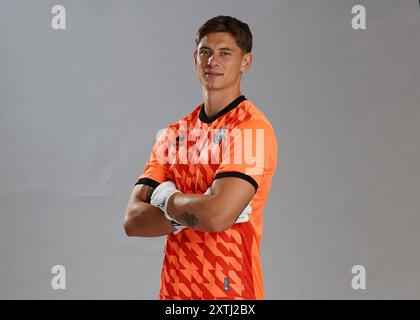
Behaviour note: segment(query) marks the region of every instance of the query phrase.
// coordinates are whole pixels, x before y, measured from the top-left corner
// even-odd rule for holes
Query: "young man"
[[[194,62],[197,76],[202,85],[203,103],[197,106],[192,113],[169,126],[156,142],[149,159],[132,192],[127,206],[124,227],[128,236],[149,237],[167,235],[162,272],[159,299],[263,299],[264,295],[260,251],[263,210],[277,162],[277,141],[273,128],[262,112],[241,94],[240,83],[242,75],[250,68],[252,61],[252,34],[247,24],[228,16],[218,16],[207,21],[197,32],[195,41]]]

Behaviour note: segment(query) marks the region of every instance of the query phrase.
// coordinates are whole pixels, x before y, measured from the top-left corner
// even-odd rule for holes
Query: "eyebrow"
[[[222,48],[221,48],[218,50],[229,51],[233,52],[234,50],[228,47],[224,47]],[[205,46],[201,46],[199,50],[205,49],[206,50],[213,50],[210,48]]]
[[[220,48],[220,50],[227,51],[233,51],[231,52],[235,51],[230,48],[226,47],[222,48]]]

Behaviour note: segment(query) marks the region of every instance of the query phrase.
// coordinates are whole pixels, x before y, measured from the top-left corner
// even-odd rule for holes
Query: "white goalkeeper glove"
[[[171,181],[165,181],[158,186],[153,192],[151,197],[150,204],[162,210],[166,218],[171,221],[172,226],[177,230],[172,233],[176,234],[186,227],[181,224],[177,221],[171,217],[167,211],[168,201],[171,196],[176,193],[181,191],[177,190],[175,184]]]
[[[171,221],[175,220],[169,215],[167,211],[168,201],[171,196],[175,193],[179,192],[181,191],[177,190],[175,184],[171,181],[166,181],[162,183],[153,191],[153,192],[151,196],[150,204],[162,210],[166,218]]]

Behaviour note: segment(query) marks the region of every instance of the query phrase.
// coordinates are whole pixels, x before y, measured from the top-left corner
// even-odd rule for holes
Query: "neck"
[[[229,92],[223,91],[209,91],[203,88],[203,94],[204,110],[207,116],[211,117],[215,115],[230,103],[234,100],[241,95],[240,89],[234,90]]]

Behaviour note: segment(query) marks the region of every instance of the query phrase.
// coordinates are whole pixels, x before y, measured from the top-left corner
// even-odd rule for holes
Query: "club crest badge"
[[[220,143],[224,137],[226,133],[227,129],[225,126],[224,128],[222,128],[217,132],[216,133],[213,137],[213,143],[217,144],[221,144]]]

